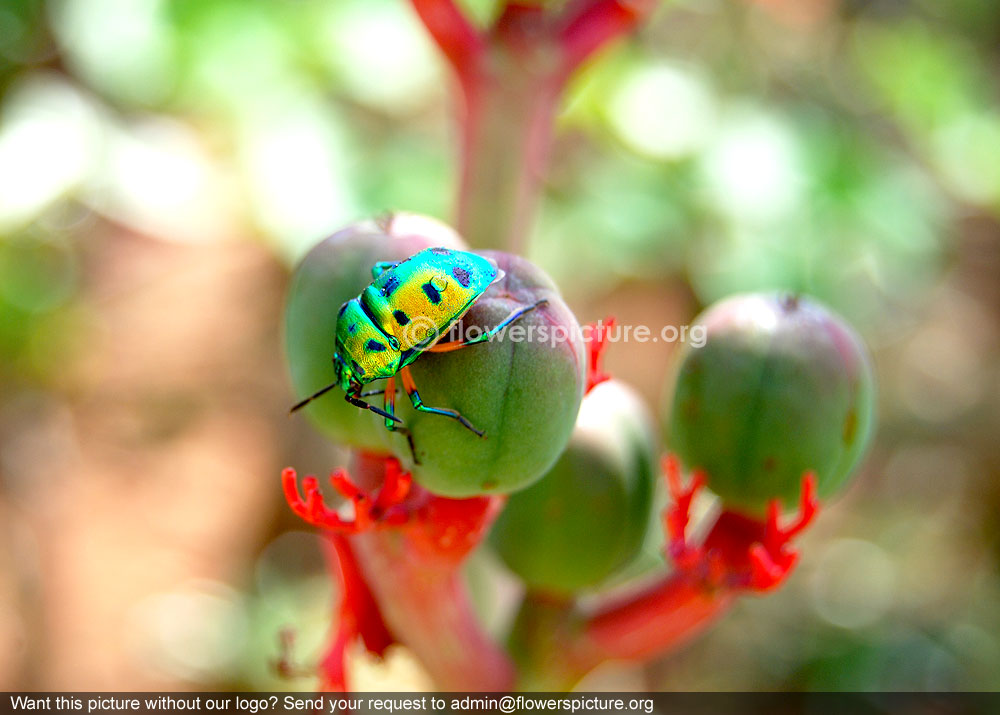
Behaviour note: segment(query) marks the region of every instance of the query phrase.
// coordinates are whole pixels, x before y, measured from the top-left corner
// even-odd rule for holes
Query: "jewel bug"
[[[422,250],[399,263],[379,262],[372,267],[373,280],[359,296],[344,303],[339,310],[335,331],[334,381],[292,407],[293,413],[337,386],[345,391],[345,400],[359,408],[369,410],[383,417],[387,429],[405,435],[416,462],[412,437],[394,412],[397,374],[415,410],[452,418],[481,438],[486,436],[456,410],[424,405],[408,366],[425,353],[449,352],[487,341],[520,317],[545,304],[546,299],[515,310],[497,325],[471,338],[443,343],[439,341],[467,312],[491,285],[502,278],[503,272],[490,260],[466,251],[435,247]],[[385,379],[385,387],[380,390],[361,392],[366,383]],[[382,409],[362,398],[380,394],[385,396]]]

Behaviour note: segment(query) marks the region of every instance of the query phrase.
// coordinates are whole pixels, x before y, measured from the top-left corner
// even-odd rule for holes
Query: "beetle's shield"
[[[397,338],[401,350],[418,352],[432,344],[453,326],[502,272],[492,261],[468,252],[442,248],[430,248],[422,251],[381,274],[362,294],[361,302],[374,321],[386,334]]]

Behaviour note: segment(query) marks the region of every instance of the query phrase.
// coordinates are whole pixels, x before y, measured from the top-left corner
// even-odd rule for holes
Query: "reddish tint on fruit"
[[[875,391],[873,372],[866,348],[859,337],[842,318],[808,298],[777,294],[749,294],[726,299],[707,310],[693,325],[704,328],[707,341],[699,348],[688,342],[680,352],[680,364],[666,422],[669,449],[680,456],[688,468],[705,470],[709,487],[721,497],[727,506],[761,513],[767,502],[775,497],[790,505],[798,496],[803,474],[812,470],[817,476],[819,497],[826,498],[842,489],[864,453],[873,432]]]

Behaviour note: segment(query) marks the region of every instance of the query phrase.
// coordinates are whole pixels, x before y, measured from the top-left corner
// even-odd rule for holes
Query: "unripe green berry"
[[[453,420],[412,410],[404,396],[397,400],[400,414],[412,432],[419,463],[413,470],[415,480],[437,494],[456,497],[512,492],[536,481],[549,469],[562,452],[572,432],[582,397],[586,371],[583,342],[579,325],[548,275],[525,259],[501,252],[485,251],[481,254],[493,259],[506,275],[485,292],[464,317],[459,334],[473,326],[482,330],[497,325],[513,311],[543,299],[548,302],[512,323],[503,337],[448,353],[423,355],[412,365],[412,373],[426,405],[456,409],[487,436],[479,438]],[[411,461],[404,440],[397,438],[394,451],[405,464]]]
[[[414,410],[398,378],[395,413],[411,432],[417,463],[403,434],[386,430],[384,418],[346,403],[342,390],[335,389],[304,407],[315,423],[335,440],[353,447],[397,456],[422,486],[440,495],[460,497],[513,491],[537,480],[561,453],[572,430],[582,394],[585,376],[584,347],[578,324],[551,281],[540,269],[524,259],[500,253],[487,253],[506,274],[479,297],[462,321],[460,336],[472,326],[485,329],[497,325],[514,310],[548,301],[510,324],[503,336],[450,353],[420,355],[410,368],[424,406],[457,410],[473,425],[487,434],[484,440],[447,417]],[[399,214],[389,221],[356,223],[322,242],[307,255],[293,275],[286,308],[285,336],[292,381],[298,395],[306,396],[335,380],[332,362],[338,311],[343,303],[358,296],[372,280],[371,268],[377,261],[400,261],[425,248],[435,246],[464,248],[455,232],[434,220]],[[382,408],[382,395],[366,397],[367,402]],[[380,380],[365,387],[376,391],[386,384]]]
[[[572,437],[564,453],[543,478],[523,491],[511,495],[491,534],[491,542],[504,562],[533,590],[562,595],[599,584],[635,558],[642,545],[651,510],[655,477],[655,451],[651,418],[639,397],[622,383],[612,380],[599,384],[584,398]]]
[[[830,497],[843,488],[862,457],[873,433],[875,392],[873,370],[864,343],[843,319],[810,299],[778,294],[750,294],[731,297],[708,309],[693,325],[703,328],[706,342],[699,347],[689,341],[681,350],[675,387],[668,404],[667,436],[669,449],[679,455],[688,468],[705,470],[709,487],[721,497],[726,506],[759,512],[773,497],[789,505],[798,497],[803,473],[816,472],[820,497]]]

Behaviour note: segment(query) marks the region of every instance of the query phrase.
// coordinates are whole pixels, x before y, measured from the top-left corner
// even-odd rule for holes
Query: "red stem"
[[[555,600],[536,593],[527,593],[512,629],[509,648],[520,666],[519,688],[530,690],[567,690],[573,688],[586,673],[607,660],[645,661],[675,649],[694,637],[728,609],[737,598],[738,591],[731,589],[712,589],[702,580],[678,571],[639,592],[630,594],[589,614],[578,611],[572,600]]]
[[[461,184],[459,188],[457,229],[474,246],[519,252],[523,247],[536,211],[552,139],[552,128],[561,87],[550,78],[533,76],[510,67],[503,69],[497,68],[488,76],[467,87],[463,131]]]
[[[370,590],[362,575],[347,538],[342,534],[335,533],[321,536],[321,542],[328,565],[339,586],[341,600],[334,619],[332,634],[325,656],[319,666],[322,691],[344,691],[348,689],[345,665],[345,655],[352,642],[360,636],[368,650],[381,656],[394,641],[385,624]]]
[[[415,511],[411,523],[398,528],[366,531],[352,536],[350,544],[364,577],[393,636],[409,648],[422,663],[439,689],[454,691],[507,691],[514,683],[514,667],[507,655],[482,629],[472,609],[461,571],[464,556],[477,543],[499,512],[500,502],[496,499],[451,500],[433,496],[416,489],[407,502]],[[383,458],[360,454],[351,471],[364,483],[379,483],[383,477],[386,462]]]
[[[486,45],[483,37],[452,0],[411,0],[412,5],[429,33],[449,62],[465,86],[470,82],[479,58],[483,54]]]
[[[416,12],[456,72],[462,87],[462,161],[457,213],[457,229],[474,246],[518,251],[523,247],[535,214],[552,140],[554,119],[562,91],[571,72],[596,50],[633,29],[656,4],[653,0],[577,0],[557,16],[534,4],[507,2],[492,28],[479,33],[451,0],[411,0]]]
[[[582,640],[576,646],[595,664],[608,659],[643,660],[663,653],[682,645],[701,631],[729,608],[737,599],[737,592],[726,589],[709,590],[701,583],[684,574],[679,573],[670,576],[628,599],[608,606],[587,619]]]
[[[558,35],[564,58],[562,70],[566,76],[593,53],[611,41],[630,32],[641,23],[656,6],[655,0],[578,0],[567,7]]]
[[[435,564],[416,558],[404,535],[397,531],[368,532],[354,537],[352,544],[366,578],[381,608],[382,614],[394,635],[414,653],[428,671],[438,688],[448,691],[508,691],[514,682],[514,669],[506,653],[483,632],[472,609],[459,569],[451,565]]]

